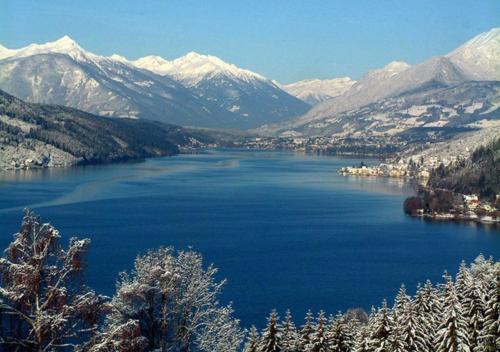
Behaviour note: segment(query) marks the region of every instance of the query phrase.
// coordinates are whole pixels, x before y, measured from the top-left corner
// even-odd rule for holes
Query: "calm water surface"
[[[430,223],[408,218],[402,213],[402,201],[412,190],[399,180],[346,177],[337,175],[336,170],[342,166],[356,164],[361,160],[311,156],[273,152],[212,151],[206,154],[149,160],[143,163],[100,166],[0,174],[0,247],[5,248],[18,228],[24,207],[30,206],[60,230],[65,241],[72,236],[89,237],[92,241],[87,278],[88,284],[100,293],[112,295],[118,271],[130,268],[136,255],[160,246],[173,246],[181,250],[192,246],[220,269],[219,276],[229,279],[222,299],[232,302],[245,327],[251,324],[263,325],[265,316],[273,307],[283,311],[289,307],[298,318],[310,307],[314,312],[322,309],[332,313],[352,307],[378,305],[384,297],[391,300],[402,282],[413,291],[416,284],[428,278],[437,282],[446,268],[454,274],[461,260],[471,261],[480,253],[500,258],[500,232],[484,227],[445,223]]]

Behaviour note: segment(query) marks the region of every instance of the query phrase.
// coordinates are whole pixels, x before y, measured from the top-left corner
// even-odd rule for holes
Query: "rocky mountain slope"
[[[287,93],[272,81],[258,74],[225,62],[215,56],[198,54],[199,53],[191,52],[186,55],[172,61],[168,61],[158,56],[152,56],[141,58],[133,62],[134,65],[164,76],[170,77],[179,82],[202,98],[214,103],[220,108],[231,113],[238,118],[240,128],[248,128],[255,127],[267,122],[278,122],[304,113],[309,109],[309,105]]]
[[[480,34],[453,51],[446,56],[471,78],[475,80],[500,80],[500,28],[495,28],[487,32]]]
[[[118,117],[145,118],[167,122],[188,125],[202,124],[208,126],[215,126],[221,123],[232,122],[233,118],[227,113],[209,102],[203,101],[179,83],[167,77],[156,75],[148,71],[138,69],[116,58],[101,57],[85,51],[67,36],[57,41],[41,45],[33,45],[17,50],[10,50],[9,56],[0,61],[0,88],[24,100],[32,102],[64,105],[105,116]]]
[[[169,62],[158,57],[146,57],[133,62],[118,55],[104,57],[86,51],[70,38],[66,36],[56,41],[43,44],[33,44],[17,50],[0,47],[0,88],[27,101],[64,105],[105,116],[143,118],[190,126],[234,128],[246,128],[255,127],[267,122],[277,122],[302,114],[308,110],[308,105],[285,92],[264,77],[223,62],[219,58],[191,53],[182,58]],[[163,70],[166,63],[170,70]]]
[[[60,106],[27,103],[0,90],[0,169],[62,166],[86,163],[98,163],[129,160],[155,156],[173,155],[179,152],[179,146],[194,146],[206,137],[199,131],[188,131],[180,127],[152,121],[123,118],[124,119],[112,119],[94,115],[74,109]]]
[[[313,106],[319,103],[342,94],[351,88],[356,82],[349,77],[342,77],[340,78],[328,79],[324,80],[316,79],[311,79],[303,80],[289,84],[282,85],[282,88],[290,94],[300,99]]]
[[[385,99],[366,105],[361,108],[339,113],[327,118],[306,123],[294,129],[294,131],[304,135],[332,135],[348,137],[389,136],[406,133],[414,133],[419,130],[435,131],[446,128],[482,128],[492,124],[500,124],[500,82],[482,82],[470,81],[447,88],[422,89]]]
[[[476,81],[478,77],[492,77],[486,81],[495,81],[498,62],[498,56],[490,56],[499,49],[500,30],[494,29],[489,32],[481,34],[446,56],[432,58],[420,64],[412,66],[402,62],[393,62],[382,69],[369,72],[343,94],[319,104],[311,109],[308,113],[294,120],[277,125],[265,125],[259,131],[270,134],[302,135],[359,134],[397,133],[413,127],[436,127],[466,125],[485,119],[490,120],[498,120],[498,85],[486,83],[468,85],[467,82]],[[473,104],[481,105],[481,112],[470,113]],[[441,100],[443,104],[432,105]],[[461,103],[458,99],[464,99]]]

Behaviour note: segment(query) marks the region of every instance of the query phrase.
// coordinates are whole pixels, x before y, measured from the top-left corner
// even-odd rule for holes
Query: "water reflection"
[[[413,193],[414,187],[414,183],[404,179],[397,178],[369,176],[345,175],[341,175],[338,177],[344,177],[347,181],[349,186],[361,190],[368,192],[374,192],[392,195],[409,195]]]

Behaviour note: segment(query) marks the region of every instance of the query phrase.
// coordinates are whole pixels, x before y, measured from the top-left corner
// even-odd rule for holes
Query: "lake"
[[[471,261],[480,253],[500,258],[500,231],[482,226],[448,223],[431,223],[407,217],[402,213],[402,201],[412,192],[411,187],[400,180],[341,176],[335,172],[342,166],[357,164],[362,160],[279,152],[247,151],[210,151],[203,154],[154,159],[136,163],[5,173],[0,175],[0,247],[5,248],[19,227],[23,207],[29,206],[60,230],[65,244],[70,236],[88,237],[92,240],[87,277],[88,284],[100,293],[112,295],[118,271],[131,268],[135,255],[160,246],[173,246],[178,249],[192,248],[203,253],[205,260],[219,268],[219,277],[229,279],[222,296],[225,302],[232,301],[237,315],[245,326],[252,324],[263,326],[265,317],[273,307],[282,313],[288,307],[300,322],[308,307],[315,312],[322,309],[331,314],[352,307],[369,308],[380,303],[383,298],[393,299],[401,283],[405,283],[412,293],[417,283],[428,279],[439,281],[445,268],[455,274],[461,260]]]

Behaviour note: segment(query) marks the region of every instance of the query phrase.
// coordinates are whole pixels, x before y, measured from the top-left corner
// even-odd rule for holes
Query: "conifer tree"
[[[401,339],[403,346],[405,352],[431,352],[432,350],[428,338],[428,333],[418,316],[416,309],[416,304],[412,301],[408,301],[398,317],[398,331],[401,335]]]
[[[293,320],[290,310],[286,310],[285,317],[282,323],[282,352],[299,352],[299,335],[296,327]]]
[[[393,309],[393,315],[395,320],[398,320],[398,317],[403,313],[406,308],[409,301],[410,301],[410,297],[406,294],[406,288],[404,284],[403,283],[400,287],[398,294],[396,297],[395,302]]]
[[[307,351],[307,347],[310,343],[311,339],[312,336],[311,336],[314,331],[313,320],[313,315],[311,311],[306,312],[305,323],[301,328],[299,346],[301,351]]]
[[[354,334],[357,328],[358,330],[357,322],[351,320],[351,321],[346,322],[344,318],[340,312],[339,312],[335,318],[331,317],[329,322],[328,333],[328,339],[330,348],[332,352],[349,352],[354,349],[355,341],[355,336]]]
[[[371,350],[379,352],[392,352],[392,347],[390,338],[392,330],[392,318],[388,309],[386,300],[384,300],[381,307],[378,311],[374,318],[371,332],[369,338],[369,346]]]
[[[320,311],[316,319],[316,322],[314,326],[314,331],[311,335],[310,342],[307,347],[307,351],[314,352],[328,352],[330,351],[327,339],[327,326],[325,316],[323,311]]]
[[[460,264],[458,273],[457,274],[455,282],[455,290],[457,297],[461,304],[464,304],[464,296],[470,281],[469,273],[468,273],[466,265],[464,261],[463,260]]]
[[[281,344],[282,332],[281,327],[278,322],[279,318],[275,310],[273,310],[267,319],[267,324],[266,328],[262,331],[261,338],[259,345],[259,352],[281,352]]]
[[[442,310],[442,306],[438,290],[434,288],[431,282],[427,280],[425,285],[417,289],[414,305],[415,310],[419,323],[422,327],[422,330],[426,332],[424,336],[426,341],[426,345],[429,350],[433,350],[434,342],[440,321],[440,315]]]
[[[484,299],[484,294],[481,289],[481,284],[473,280],[469,280],[466,287],[464,288],[463,299],[463,307],[467,320],[469,341],[470,347],[472,351],[480,351],[479,346],[479,334],[483,328],[485,304]]]
[[[370,345],[370,329],[369,331],[370,324],[367,324],[367,325],[359,327],[359,328],[356,333],[355,338],[354,348],[354,352],[373,352],[373,350],[371,346]]]
[[[484,316],[483,326],[479,334],[479,351],[489,352],[500,351],[500,265],[498,262],[493,269],[493,277],[486,294],[486,302]]]
[[[251,326],[249,334],[247,337],[247,341],[244,348],[244,352],[256,352],[260,351],[258,350],[260,339],[259,334],[255,326]]]
[[[463,309],[456,294],[455,288],[451,279],[447,274],[445,277],[446,282],[445,287],[443,305],[443,314],[440,326],[436,337],[435,346],[436,352],[470,352],[469,341],[467,330],[467,321],[464,315]]]

